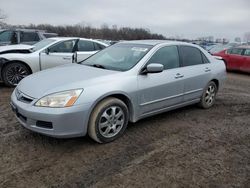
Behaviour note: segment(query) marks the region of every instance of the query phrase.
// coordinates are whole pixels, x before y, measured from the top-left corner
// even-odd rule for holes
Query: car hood
[[[36,73],[29,76],[25,78],[19,83],[17,87],[20,91],[29,96],[35,98],[39,98],[52,93],[73,89],[83,88],[83,90],[85,86],[91,85],[108,81],[106,80],[113,79],[113,74],[118,74],[121,72],[115,71],[107,70],[79,64],[67,65],[61,66]]]
[[[33,48],[33,46],[29,45],[21,44],[17,44],[19,45],[12,45],[4,46],[0,46],[0,54],[11,53],[16,53],[20,52],[21,53],[26,50],[27,51]]]

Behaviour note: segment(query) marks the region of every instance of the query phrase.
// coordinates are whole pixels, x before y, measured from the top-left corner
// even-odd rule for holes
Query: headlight
[[[35,103],[35,106],[44,107],[51,107],[55,108],[68,107],[72,106],[76,101],[82,92],[84,90],[80,89],[75,89],[77,90],[72,90],[61,92],[56,93],[48,95],[42,98]]]

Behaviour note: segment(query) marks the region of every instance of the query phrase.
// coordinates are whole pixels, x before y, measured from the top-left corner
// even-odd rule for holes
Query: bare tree
[[[7,17],[5,13],[4,15],[4,13],[0,8],[0,28],[5,26],[7,24],[4,22]]]

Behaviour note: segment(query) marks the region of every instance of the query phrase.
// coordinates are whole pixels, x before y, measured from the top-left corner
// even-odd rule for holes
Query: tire
[[[201,107],[205,109],[207,109],[213,106],[215,102],[216,96],[218,89],[216,84],[214,83],[216,82],[210,81],[207,85],[203,92],[199,105]]]
[[[5,85],[11,87],[15,87],[22,79],[31,74],[30,69],[29,71],[28,67],[21,63],[15,62],[11,63],[9,63],[3,68],[2,73],[2,78]]]
[[[94,140],[99,143],[106,143],[111,142],[120,137],[124,132],[127,127],[129,113],[128,108],[124,102],[118,99],[113,97],[108,97],[110,98],[105,99],[98,104],[97,105],[94,109],[91,115],[88,127],[88,135]]]

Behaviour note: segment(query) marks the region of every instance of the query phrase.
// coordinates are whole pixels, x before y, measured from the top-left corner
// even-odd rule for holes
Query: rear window
[[[233,48],[227,51],[228,54],[238,55],[242,55],[243,49],[239,48]]]
[[[250,49],[245,49],[244,55],[246,56],[250,56]]]
[[[203,64],[203,60],[200,50],[197,48],[189,46],[180,46],[180,54],[182,58],[183,67],[184,66],[190,66],[194,65]]]

